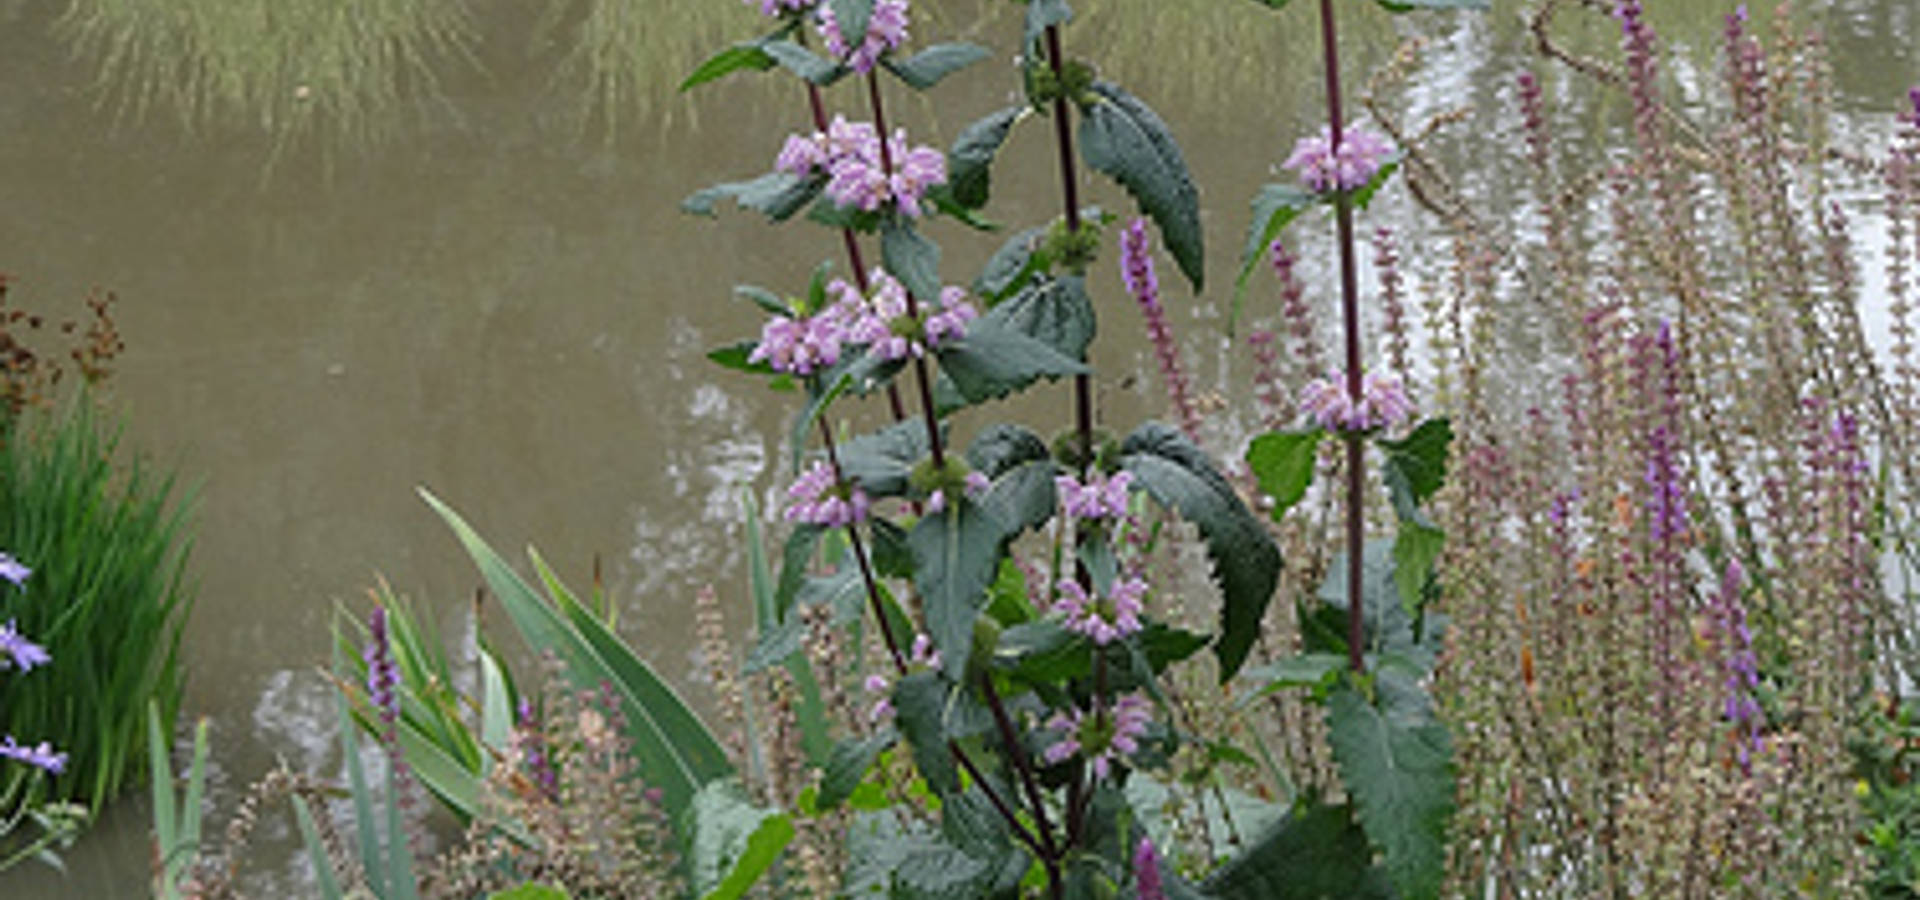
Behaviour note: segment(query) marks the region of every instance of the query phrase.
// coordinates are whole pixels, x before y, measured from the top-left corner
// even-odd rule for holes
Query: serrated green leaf
[[[1114,83],[1096,81],[1090,90],[1101,99],[1085,109],[1080,129],[1082,157],[1091,168],[1115,179],[1138,201],[1142,210],[1155,222],[1168,249],[1196,292],[1204,287],[1204,241],[1200,218],[1198,192],[1182,155],[1164,121],[1143,102]]]
[[[1236,856],[1215,870],[1200,886],[1205,895],[1216,900],[1392,900],[1394,894],[1379,870],[1371,865],[1372,853],[1365,834],[1351,819],[1346,808],[1315,803],[1289,814],[1270,826]]]
[[[1426,501],[1443,485],[1453,433],[1448,418],[1437,417],[1425,420],[1403,440],[1376,440],[1377,444],[1385,451],[1385,474],[1391,490],[1397,480],[1406,493],[1405,499],[1417,505]],[[1402,510],[1402,519],[1410,517]],[[1397,506],[1402,502],[1396,499]]]
[[[747,70],[764,71],[775,66],[777,62],[762,49],[760,40],[736,43],[703,61],[679,86],[679,91],[684,92],[702,84],[717,80],[738,71]]]
[[[1239,670],[1260,630],[1261,622],[1276,585],[1282,562],[1280,552],[1265,528],[1241,502],[1232,485],[1214,468],[1208,457],[1179,430],[1159,423],[1146,423],[1129,435],[1121,446],[1122,467],[1134,473],[1138,483],[1160,503],[1199,527],[1207,546],[1213,577],[1222,590],[1222,631],[1215,647],[1223,682]]]
[[[693,836],[690,866],[695,892],[706,900],[738,900],[771,867],[796,832],[788,814],[754,806],[737,783],[731,780],[716,780],[704,786],[692,799],[689,812]]]
[[[1366,543],[1362,562],[1364,651],[1371,657],[1395,659],[1420,672],[1430,671],[1438,652],[1439,636],[1446,623],[1445,617],[1431,612],[1418,616],[1411,615],[1401,602],[1395,575],[1392,540],[1374,538]],[[1346,556],[1344,551],[1336,553],[1318,590],[1323,612],[1329,614],[1342,637],[1340,650],[1344,652],[1345,612],[1348,607]],[[1314,646],[1315,650],[1331,650],[1324,646]]]
[[[800,650],[807,625],[801,616],[791,615],[782,622],[759,631],[754,647],[749,653],[741,668],[742,674],[753,674],[781,664]]]
[[[888,729],[866,738],[850,737],[838,742],[834,747],[824,768],[816,803],[821,810],[832,810],[847,799],[872,767],[882,751],[893,745],[899,735]]]
[[[948,152],[948,183],[955,203],[970,209],[979,209],[989,200],[992,162],[1013,128],[1028,111],[1028,106],[1016,105],[991,113],[972,123],[962,130]]]
[[[1384,852],[1384,868],[1401,896],[1413,900],[1438,898],[1446,866],[1446,831],[1455,803],[1450,740],[1446,727],[1438,723],[1408,724],[1372,705],[1363,693],[1347,685],[1335,690],[1328,699],[1329,741],[1345,787],[1357,806],[1359,820],[1370,841]]]
[[[907,543],[907,532],[891,520],[876,517],[869,520],[872,542],[871,563],[875,572],[883,577],[910,578],[913,570],[913,561],[911,551]]]
[[[918,771],[936,793],[944,796],[958,789],[959,781],[956,766],[947,745],[948,735],[944,724],[950,686],[935,672],[922,671],[908,675],[896,686],[892,696],[896,724],[909,745]]]
[[[1095,309],[1085,287],[1084,276],[1064,275],[1056,278],[1043,278],[1031,281],[1017,293],[993,306],[983,319],[1039,340],[1069,359],[1084,362],[1097,330]]]
[[[1300,213],[1318,201],[1315,195],[1296,185],[1271,183],[1262,187],[1251,202],[1252,212],[1228,323],[1228,334],[1233,333],[1243,306],[1246,287],[1252,271],[1281,231]]]
[[[943,512],[925,514],[910,532],[908,542],[915,559],[915,585],[921,594],[927,629],[941,655],[944,670],[956,677],[964,672],[972,649],[974,624],[987,601],[987,588],[995,579],[1006,537],[1004,526],[967,498],[949,499]]]
[[[1388,183],[1399,167],[1399,156],[1397,151],[1393,156],[1383,162],[1368,182],[1353,191],[1349,201],[1354,210],[1365,210],[1378,191]]]
[[[823,87],[832,84],[851,71],[845,66],[819,56],[789,39],[767,41],[761,44],[762,51],[781,66],[804,80]]]
[[[857,485],[873,499],[906,495],[910,489],[909,479],[913,469],[930,450],[925,423],[914,418],[891,423],[875,432],[861,435],[840,443],[839,456],[843,477]]]
[[[1052,378],[1089,373],[1090,369],[1038,339],[1012,330],[1001,323],[982,318],[969,323],[964,337],[939,344],[935,351],[941,371],[949,377],[962,397],[971,404],[999,398],[1023,388],[1041,378]]]
[[[1031,277],[1045,270],[1048,266],[1039,250],[1047,232],[1045,225],[1022,230],[1007,239],[988,260],[973,284],[973,292],[985,299],[990,307],[998,305],[1008,296],[1028,283]]]
[[[1054,476],[1059,471],[1044,441],[1030,430],[1004,423],[996,423],[983,430],[968,448],[967,456],[970,467],[992,479],[985,496],[977,498],[980,505],[1007,528],[1023,530],[1040,527],[1052,517],[1056,502]]]
[[[932,303],[939,297],[941,285],[938,273],[940,250],[939,246],[919,233],[909,221],[899,216],[890,216],[881,225],[883,266],[921,303]]]
[[[1319,445],[1326,432],[1318,427],[1304,431],[1274,431],[1254,438],[1245,456],[1262,492],[1272,498],[1274,504],[1269,514],[1273,521],[1281,522],[1288,511],[1302,498],[1314,475]]]
[[[1433,567],[1444,546],[1444,533],[1438,528],[1411,522],[1401,522],[1393,545],[1394,577],[1401,605],[1410,618],[1418,616],[1422,607],[1426,588],[1431,578]]]
[[[987,48],[967,42],[951,42],[933,45],[904,60],[883,60],[882,65],[910,86],[920,91],[930,88],[950,74],[988,57],[991,53]]]
[[[1139,635],[1138,641],[1152,672],[1157,675],[1173,664],[1189,658],[1207,645],[1209,640],[1206,636],[1157,621],[1149,621]]]
[[[681,209],[687,213],[712,217],[717,215],[717,206],[722,199],[733,199],[739,208],[757,210],[775,221],[784,221],[812,201],[824,186],[825,178],[818,176],[804,178],[787,172],[773,172],[745,181],[721,183],[695,192],[682,201]]]

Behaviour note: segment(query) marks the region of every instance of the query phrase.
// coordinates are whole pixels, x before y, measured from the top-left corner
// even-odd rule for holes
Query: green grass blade
[[[303,798],[297,795],[291,798],[299,831],[314,871],[320,897],[324,900],[341,900],[343,895],[315,825],[312,814]]]

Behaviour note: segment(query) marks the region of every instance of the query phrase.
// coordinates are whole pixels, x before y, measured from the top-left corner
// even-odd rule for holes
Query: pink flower
[[[825,132],[817,131],[808,136],[790,135],[775,160],[775,170],[805,177],[820,171],[829,171],[838,163],[846,159],[879,160],[879,136],[872,124],[867,122],[851,122],[837,114]]]
[[[1128,577],[1115,581],[1104,600],[1094,600],[1076,580],[1064,579],[1057,585],[1061,596],[1054,607],[1066,616],[1063,625],[1066,629],[1085,635],[1097,645],[1104,646],[1141,630],[1142,624],[1139,615],[1143,610],[1147,584],[1139,577]]]
[[[833,366],[839,360],[841,346],[846,336],[845,316],[840,307],[831,306],[816,315],[798,319],[778,315],[764,324],[760,341],[749,355],[749,362],[765,362],[777,372],[805,375]]]
[[[1155,848],[1150,838],[1143,836],[1138,843],[1133,858],[1133,868],[1137,900],[1166,900],[1161,875],[1159,862]]]
[[[1296,171],[1306,186],[1318,193],[1359,188],[1371,181],[1393,149],[1382,137],[1362,129],[1349,128],[1344,131],[1338,151],[1334,149],[1330,127],[1323,127],[1319,135],[1299,139],[1291,156],[1282,164],[1283,168]]]
[[[1399,379],[1389,374],[1370,373],[1363,375],[1361,394],[1357,405],[1347,393],[1345,373],[1335,369],[1325,378],[1314,379],[1301,389],[1298,402],[1304,413],[1323,428],[1336,432],[1364,432],[1396,426],[1410,419],[1415,409]]]
[[[866,34],[857,47],[850,47],[840,28],[830,4],[819,5],[819,31],[832,55],[843,60],[855,71],[864,74],[871,71],[881,55],[897,47],[906,40],[908,23],[908,0],[876,0],[868,21]]]
[[[868,711],[868,719],[870,723],[877,723],[894,715],[895,710],[890,700],[891,683],[884,675],[872,674],[867,677],[864,684],[866,691],[871,694],[879,695]]]
[[[841,154],[828,147],[826,168],[830,176],[825,191],[836,205],[872,212],[891,202],[906,216],[917,218],[924,212],[922,200],[927,189],[947,182],[945,154],[929,146],[910,146],[904,129],[897,129],[887,143],[887,157],[882,157],[878,140],[860,141]],[[894,167],[890,175],[887,166]]]
[[[964,289],[950,286],[942,290],[937,307],[923,304],[918,317],[909,313],[908,295],[903,285],[882,269],[876,268],[871,275],[872,297],[860,308],[846,334],[847,341],[867,344],[870,352],[885,360],[896,360],[923,357],[928,350],[964,336],[967,323],[978,317],[977,309],[967,300]]]
[[[1104,714],[1090,715],[1077,708],[1067,712],[1056,712],[1046,723],[1045,728],[1061,733],[1062,737],[1043,751],[1043,759],[1049,764],[1059,764],[1077,755],[1087,760],[1097,778],[1104,779],[1110,775],[1112,763],[1138,751],[1138,740],[1144,735],[1151,718],[1151,705],[1141,693],[1120,696]]]
[[[1120,519],[1128,514],[1128,490],[1133,476],[1131,472],[1121,471],[1109,477],[1097,472],[1093,473],[1084,485],[1071,475],[1061,475],[1054,477],[1062,511],[1071,518],[1093,520],[1105,518]]]
[[[866,519],[869,503],[867,496],[856,486],[844,486],[837,483],[834,470],[825,462],[816,462],[789,487],[788,496],[792,502],[785,514],[786,520],[821,525],[827,527],[844,527]]]

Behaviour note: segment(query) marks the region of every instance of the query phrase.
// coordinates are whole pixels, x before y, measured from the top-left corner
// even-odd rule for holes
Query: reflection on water
[[[505,553],[536,541],[568,582],[586,585],[598,556],[624,631],[670,674],[684,675],[695,591],[714,582],[734,622],[748,620],[740,516],[745,493],[774,508],[791,401],[708,364],[706,347],[756,333],[758,312],[726,295],[735,280],[794,290],[836,246],[813,229],[771,227],[739,214],[714,224],[678,215],[677,199],[707,182],[765,171],[783,134],[805,116],[790,85],[726,83],[678,100],[656,71],[630,76],[675,123],[661,138],[583,143],[550,84],[555,45],[526,46],[539,4],[474,3],[475,64],[442,73],[444,102],[403,123],[404,139],[362,150],[285,147],[269,180],[258,176],[274,139],[214,125],[187,135],[166,115],[114,126],[91,92],[99,73],[50,37],[55,4],[0,1],[0,258],[23,301],[46,306],[102,284],[119,292],[129,348],[116,389],[134,440],[203,485],[193,565],[201,597],[185,643],[190,670],[185,713],[213,719],[219,804],[279,759],[320,774],[337,767],[323,666],[333,603],[358,604],[378,571],[454,634],[463,633],[476,575],[413,489],[424,484],[456,506]],[[1219,333],[1250,196],[1292,140],[1321,120],[1310,11],[1206,0],[1086,0],[1069,40],[1160,108],[1180,137],[1203,188],[1212,293],[1191,303],[1166,279],[1173,320],[1203,383],[1239,399],[1245,370]],[[1413,122],[1462,106],[1470,112],[1439,141],[1451,159],[1472,160],[1460,188],[1524,229],[1527,180],[1488,145],[1518,142],[1509,89],[1529,50],[1508,9],[1482,18],[1354,17],[1355,70],[1387,60],[1398,34],[1426,34],[1427,53],[1390,106]],[[1819,11],[1833,47],[1840,108],[1856,114],[1839,134],[1868,146],[1881,139],[1898,89],[1919,80],[1912,8],[1902,0],[1841,0]],[[24,869],[0,884],[0,896],[142,897],[147,811],[137,797],[116,807],[76,851],[67,880]],[[1103,418],[1121,428],[1160,406],[1148,348],[1107,260],[1092,281],[1104,314],[1097,357]],[[1050,218],[1058,201],[1045,129],[1025,128],[1008,144],[991,214],[1011,224]],[[985,64],[941,85],[942,108],[900,103],[915,139],[944,144],[970,117],[1004,103],[1013,85],[1006,65]],[[1579,141],[1620,127],[1623,102],[1552,73],[1545,84],[1563,98],[1553,128]],[[1720,3],[1658,3],[1655,25],[1694,39],[1688,82],[1711,84]],[[941,4],[951,21],[921,36],[968,31],[997,47],[1011,46],[1017,6]],[[1427,247],[1437,232],[1399,191],[1387,192],[1369,215],[1394,224],[1407,248]],[[958,422],[961,434],[1003,414],[1046,423],[1066,407],[1046,388]],[[937,223],[951,281],[971,274],[995,244]],[[262,896],[299,869],[280,824],[262,833]],[[1618,26],[1591,15],[1563,23],[1569,44],[1602,52]],[[1323,238],[1296,228],[1310,289],[1327,284]],[[1254,322],[1273,319],[1270,279],[1257,272],[1250,310]],[[1094,184],[1093,201],[1130,211],[1127,199]],[[1515,316],[1515,342],[1553,351]],[[1240,406],[1221,419],[1220,434],[1244,432]],[[732,0],[672,0],[719,9]]]

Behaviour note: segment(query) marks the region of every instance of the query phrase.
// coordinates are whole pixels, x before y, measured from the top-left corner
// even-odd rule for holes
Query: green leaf
[[[927,513],[913,528],[907,540],[916,561],[915,585],[921,594],[927,629],[942,657],[944,670],[956,677],[964,672],[971,653],[975,620],[987,602],[987,589],[996,576],[1006,536],[1004,526],[967,498],[953,498],[941,513]]]
[[[769,626],[761,625],[755,645],[740,668],[743,675],[754,674],[782,663],[791,656],[800,651],[806,626],[802,616],[792,615],[779,623]]]
[[[801,459],[810,443],[808,433],[834,400],[853,387],[857,376],[855,372],[842,370],[832,376],[831,380],[815,380],[809,384],[809,401],[795,417],[789,430],[790,464],[791,471],[797,474],[800,470]]]
[[[1056,503],[1054,477],[1059,471],[1045,442],[1031,431],[1011,424],[996,423],[983,430],[968,448],[967,457],[971,467],[992,479],[986,495],[977,499],[980,505],[1007,528],[1022,530],[1041,527],[1052,517]]]
[[[1425,503],[1444,483],[1452,435],[1449,419],[1436,417],[1425,420],[1403,440],[1376,440],[1377,444],[1385,451],[1384,476],[1403,522],[1414,517],[1407,511],[1407,506]]]
[[[1368,182],[1353,191],[1349,201],[1354,210],[1365,210],[1371,200],[1384,185],[1388,182],[1399,167],[1399,156],[1397,152],[1391,158],[1383,162]]]
[[[883,265],[921,303],[932,303],[939,297],[941,285],[938,273],[941,249],[936,244],[917,232],[909,221],[899,216],[891,216],[883,222],[881,230]]]
[[[775,221],[783,221],[806,206],[824,188],[825,180],[822,176],[802,177],[784,172],[772,172],[747,181],[722,183],[695,192],[682,201],[681,208],[684,212],[712,217],[717,215],[717,206],[722,199],[733,199],[739,208],[757,210]]]
[[[824,768],[816,803],[821,810],[832,810],[847,799],[872,767],[882,751],[893,745],[899,736],[890,729],[865,738],[851,737],[839,741],[834,747]]]
[[[1213,576],[1223,592],[1222,631],[1215,648],[1223,682],[1239,670],[1259,633],[1262,619],[1273,594],[1282,563],[1280,551],[1265,529],[1240,500],[1232,485],[1216,470],[1205,454],[1177,429],[1157,423],[1146,423],[1129,435],[1121,446],[1122,464],[1156,500],[1198,526],[1207,545]]]
[[[764,362],[752,362],[749,358],[759,343],[753,340],[745,340],[712,349],[706,355],[709,360],[726,368],[755,375],[774,376],[778,374],[771,366]]]
[[[1415,617],[1402,605],[1396,579],[1391,540],[1375,539],[1367,542],[1363,554],[1363,626],[1367,653],[1397,660],[1414,670],[1424,672],[1431,669],[1438,651],[1438,636],[1445,624],[1445,618],[1435,612]],[[1344,615],[1349,603],[1346,555],[1343,551],[1335,555],[1317,594],[1327,611],[1337,611],[1340,619],[1337,630],[1343,637],[1345,633]]]
[[[899,578],[912,578],[913,562],[911,551],[907,544],[907,532],[894,522],[884,518],[874,517],[869,520],[872,540],[871,563],[875,572],[884,577]]]
[[[1029,110],[1025,105],[1015,105],[992,113],[970,124],[962,130],[948,152],[948,182],[954,201],[965,208],[978,209],[986,205],[990,195],[991,165],[1014,125],[1018,123]]]
[[[733,771],[719,742],[675,693],[585,608],[576,603],[562,605],[563,597],[551,604],[539,597],[457,513],[422,488],[421,495],[452,529],[519,632],[536,652],[551,652],[564,664],[569,680],[578,686],[593,689],[612,684],[621,700],[639,776],[650,785],[662,789],[668,810],[684,809],[699,786]]]
[[[1446,830],[1453,811],[1454,786],[1449,735],[1445,725],[1389,714],[1376,707],[1359,691],[1347,685],[1334,691],[1328,701],[1329,741],[1345,787],[1356,805],[1360,822],[1370,840],[1383,851],[1385,869],[1402,897],[1421,900],[1439,897],[1446,866]]]
[[[706,784],[693,798],[688,812],[693,836],[691,866],[695,893],[708,900],[735,900],[745,895],[754,883],[768,870],[796,833],[789,815],[752,805],[739,785],[729,778]]]
[[[775,618],[782,619],[786,617],[809,573],[815,549],[818,545],[824,529],[819,525],[799,523],[791,531],[783,548],[780,575],[775,588],[774,598]]]
[[[1169,250],[1197,293],[1204,288],[1204,251],[1198,193],[1179,149],[1162,119],[1144,103],[1114,83],[1095,82],[1091,91],[1101,99],[1085,109],[1080,129],[1082,156],[1090,167],[1117,180],[1138,201],[1142,210],[1155,221]]]
[[[906,419],[888,425],[876,432],[865,434],[843,442],[838,449],[842,476],[857,485],[873,499],[906,495],[910,488],[910,474],[930,450],[925,423],[917,419]]]
[[[1157,621],[1150,621],[1139,635],[1139,643],[1152,672],[1157,675],[1173,664],[1185,660],[1206,646],[1209,640],[1206,636]]]
[[[291,798],[295,813],[296,822],[315,877],[320,897],[324,900],[338,900],[344,896],[329,860],[326,845],[320,838],[311,812],[304,798],[295,793]]]
[[[1232,334],[1243,306],[1245,293],[1250,274],[1279,234],[1297,215],[1317,202],[1317,197],[1298,185],[1271,183],[1263,186],[1252,202],[1252,214],[1236,285],[1227,331]]]
[[[974,293],[984,298],[990,307],[996,306],[1017,289],[1024,287],[1032,276],[1046,270],[1047,264],[1040,250],[1048,230],[1045,225],[1023,230],[1011,236],[992,255],[973,284]]]
[[[704,61],[679,85],[679,90],[685,92],[696,86],[717,80],[738,71],[747,70],[764,71],[776,66],[776,61],[761,47],[761,40],[738,42]]]
[[[1039,41],[1047,28],[1064,24],[1072,19],[1072,12],[1064,0],[1028,0],[1024,34],[1024,46],[1030,49]]]
[[[793,309],[775,293],[760,286],[748,284],[734,285],[733,292],[735,296],[748,301],[768,313],[777,316],[792,317],[796,314]]]
[[[887,59],[882,61],[883,66],[913,88],[920,90],[931,88],[948,75],[988,57],[991,53],[987,48],[967,42],[951,42],[933,45],[907,59],[898,61]]]
[[[1490,8],[1490,0],[1375,0],[1383,9],[1396,13],[1401,13],[1418,10],[1484,10]]]
[[[958,790],[959,781],[956,766],[947,745],[948,734],[944,724],[950,686],[935,672],[922,671],[906,676],[895,688],[892,698],[896,724],[907,741],[919,773],[936,793],[944,796]]]
[[[490,894],[486,900],[571,900],[570,895],[564,890],[546,885],[530,882],[510,889]]]
[[[481,667],[482,695],[480,737],[484,745],[495,750],[506,751],[515,719],[515,714],[510,683],[505,669],[499,662],[492,651],[481,646],[477,653]],[[490,771],[493,764],[493,754],[482,752],[482,775]]]
[[[1324,652],[1306,652],[1282,658],[1272,663],[1246,670],[1243,674],[1244,679],[1260,685],[1240,703],[1246,705],[1256,699],[1286,689],[1300,687],[1319,687],[1327,682],[1328,676],[1345,670],[1349,661],[1344,654]]]
[[[1444,546],[1444,533],[1438,528],[1411,522],[1402,522],[1398,530],[1393,547],[1394,577],[1401,605],[1410,618],[1418,616],[1424,601],[1426,588],[1432,576],[1433,567]]]
[[[1302,498],[1314,475],[1318,448],[1326,433],[1323,429],[1314,428],[1306,431],[1273,431],[1255,438],[1249,445],[1246,458],[1262,492],[1271,497],[1274,505],[1269,514],[1273,521],[1281,522],[1288,511]]]
[[[1090,373],[1091,369],[1040,340],[983,317],[969,323],[964,337],[944,342],[935,348],[941,371],[951,378],[960,395],[971,404],[1002,397],[1028,386],[1038,379]]]
[[[844,66],[815,54],[791,40],[768,40],[761,45],[763,52],[780,65],[804,80],[823,87],[830,85],[849,72]]]
[[[1084,276],[1065,275],[1058,277],[1033,280],[1016,294],[992,307],[982,318],[1041,341],[1069,359],[1083,362],[1087,361],[1087,350],[1096,334],[1095,310],[1086,290]]]
[[[850,46],[858,46],[861,42],[858,38],[866,35],[876,0],[828,0],[830,8],[839,31],[846,39],[845,43]]]
[[[1279,819],[1236,856],[1215,870],[1200,886],[1206,896],[1215,900],[1392,900],[1396,896],[1379,871],[1371,865],[1372,853],[1364,832],[1353,823],[1346,808],[1315,803]]]
[[[1044,619],[1011,626],[1001,631],[994,653],[995,665],[1010,669],[1015,676],[1036,684],[1061,684],[1073,679],[1083,677],[1091,671],[1091,659],[1084,640],[1081,636],[1064,628],[1058,621]]]

